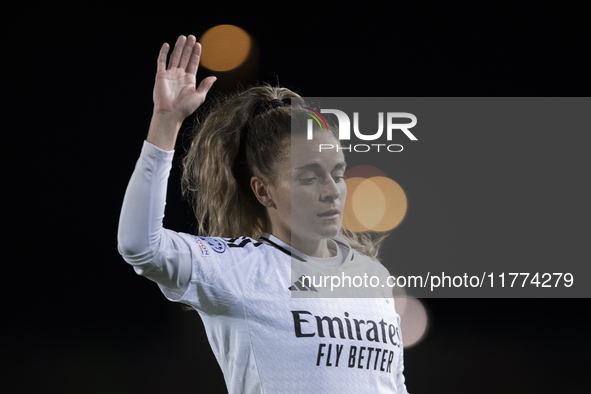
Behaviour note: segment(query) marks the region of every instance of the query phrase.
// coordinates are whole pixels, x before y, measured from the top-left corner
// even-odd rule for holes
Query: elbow
[[[141,254],[141,250],[127,237],[119,232],[117,239],[117,249],[119,253],[124,257],[130,257],[136,255]]]
[[[120,226],[117,237],[117,248],[119,253],[124,257],[134,257],[146,254],[150,249],[148,244],[140,239],[137,235],[132,232],[128,231],[123,231]]]
[[[157,252],[162,235],[161,231],[158,231],[153,234],[149,234],[141,231],[133,231],[133,229],[127,229],[123,226],[120,226],[118,230],[117,239],[117,245],[118,251],[127,262],[132,263],[145,262],[150,260]]]
[[[118,252],[127,263],[134,266],[140,264],[148,263],[152,260],[154,256],[154,252],[148,248],[143,248],[136,245],[120,241],[118,241],[117,246]]]

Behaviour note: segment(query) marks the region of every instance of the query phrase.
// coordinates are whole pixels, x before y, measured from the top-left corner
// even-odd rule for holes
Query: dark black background
[[[137,276],[116,251],[116,235],[119,212],[125,189],[149,126],[157,52],[164,41],[173,44],[179,34],[198,36],[216,24],[236,24],[256,38],[260,48],[259,82],[278,82],[306,96],[588,96],[591,88],[589,80],[589,38],[583,11],[561,4],[553,7],[489,4],[422,6],[396,3],[371,7],[368,3],[321,8],[318,4],[276,2],[244,5],[239,10],[228,3],[148,3],[131,6],[81,3],[30,4],[7,9],[3,51],[4,109],[4,144],[5,192],[3,237],[8,254],[4,256],[3,385],[14,392],[116,393],[225,392],[223,377],[208,344],[198,315],[166,301],[154,283]],[[432,320],[426,340],[405,352],[407,386],[412,393],[448,392],[459,393],[513,393],[588,392],[590,360],[587,318],[590,304],[587,299],[424,299]],[[178,154],[170,179],[165,227],[189,232],[193,223],[187,204],[180,200]],[[198,79],[210,75],[201,68]],[[568,150],[568,139],[559,141]],[[215,87],[211,95],[224,93]]]

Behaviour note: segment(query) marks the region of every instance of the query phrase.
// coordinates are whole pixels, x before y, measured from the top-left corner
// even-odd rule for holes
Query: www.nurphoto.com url
[[[438,288],[460,288],[499,287],[503,288],[532,287],[548,288],[553,287],[572,287],[574,280],[572,273],[507,273],[503,272],[499,274],[485,272],[480,276],[466,274],[462,275],[447,275],[443,272],[434,276],[429,272],[424,276],[419,275],[405,276],[388,276],[385,284],[380,282],[380,277],[365,275],[349,276],[344,273],[340,276],[336,275],[328,276],[303,276],[300,281],[306,286],[330,288],[332,292],[335,288],[348,287],[383,287],[428,288],[432,291]]]

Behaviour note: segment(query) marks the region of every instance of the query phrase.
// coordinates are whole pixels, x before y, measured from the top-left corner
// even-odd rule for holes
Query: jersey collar
[[[263,233],[256,239],[263,240],[272,246],[293,257],[301,261],[305,262],[309,260],[311,256],[308,256],[279,239],[273,235],[269,233]],[[346,263],[354,258],[354,252],[350,245],[346,240],[338,236],[330,238],[338,244],[344,245],[349,251],[344,261]]]

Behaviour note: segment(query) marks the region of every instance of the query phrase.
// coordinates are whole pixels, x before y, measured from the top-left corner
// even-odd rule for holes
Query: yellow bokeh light
[[[366,227],[373,230],[376,225],[382,220],[386,210],[386,200],[383,192],[377,184],[373,182],[374,177],[365,180],[358,186],[353,194],[352,200],[353,210],[360,223]]]
[[[390,231],[401,223],[407,211],[407,200],[403,189],[393,180],[384,176],[373,176],[369,178],[355,177],[346,179],[347,189],[347,197],[344,210],[343,225],[346,229],[355,232],[375,231],[380,232]]]
[[[382,232],[388,231],[399,225],[405,216],[407,208],[407,201],[406,196],[403,190],[396,182],[389,178],[383,177],[372,177],[371,180],[376,184],[383,194],[385,202],[387,202],[385,210],[378,224],[371,227],[373,231]]]
[[[199,41],[203,48],[200,63],[203,66],[213,71],[228,71],[237,68],[247,59],[252,47],[252,40],[248,33],[236,26],[230,25],[218,25],[207,30],[202,36]]]
[[[347,197],[345,201],[343,220],[342,224],[344,228],[350,231],[357,232],[362,232],[370,230],[362,224],[360,222],[355,214],[352,203],[352,197],[355,193],[355,191],[360,184],[365,181],[365,178],[353,177],[345,180],[347,187]]]

